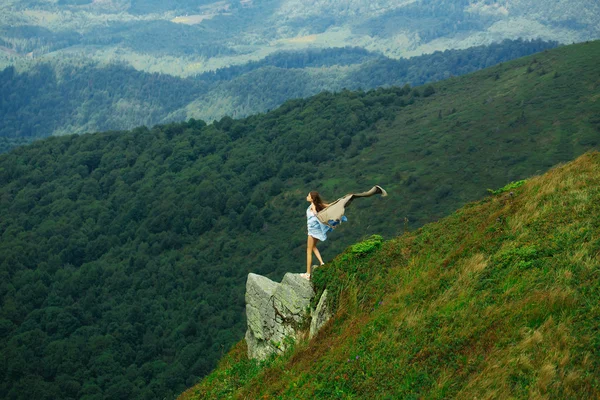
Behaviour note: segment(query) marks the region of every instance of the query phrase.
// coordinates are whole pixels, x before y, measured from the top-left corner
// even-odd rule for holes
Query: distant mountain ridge
[[[428,0],[399,2],[382,0],[374,2],[357,0],[341,3],[335,1],[311,0],[286,0],[277,12],[277,16],[285,21],[302,20],[308,29],[310,18],[336,17],[336,24],[340,24],[340,20],[348,23],[356,40],[364,41],[363,35],[396,42],[396,46],[383,50],[384,54],[394,56],[416,55],[425,52],[490,43],[501,38],[540,38],[562,42],[580,41],[597,38],[600,33],[600,5],[595,1],[581,0],[574,3],[566,1],[528,1],[514,0],[492,1],[472,1],[462,0],[440,1]]]
[[[227,68],[185,79],[157,73],[151,74],[122,65],[100,66],[85,62],[75,67],[69,64],[39,65],[28,71],[19,72],[12,66],[0,72],[0,95],[7,100],[0,110],[0,152],[41,137],[66,134],[129,129],[137,126],[185,120],[192,118],[213,122],[225,116],[242,117],[275,108],[290,98],[307,97],[325,90],[331,91],[408,84],[416,85],[470,72],[521,56],[555,47],[556,43],[537,41],[505,41],[497,44],[418,57],[408,60],[391,60],[358,48],[347,48],[275,53],[260,61]]]
[[[7,51],[0,50],[0,64],[28,65],[58,58],[76,61],[85,58],[107,63],[119,61],[141,70],[189,76],[220,68],[260,60],[277,51],[296,51],[310,48],[357,47],[393,58],[407,57],[452,49],[460,49],[499,42],[505,39],[538,39],[566,44],[600,38],[600,6],[596,0],[503,0],[499,1],[441,0],[372,1],[368,0],[337,1],[331,0],[254,0],[250,1],[226,0],[221,2],[181,0],[157,1],[128,1],[120,0],[107,2],[77,1],[43,2],[31,0],[14,0],[0,6],[0,43]]]

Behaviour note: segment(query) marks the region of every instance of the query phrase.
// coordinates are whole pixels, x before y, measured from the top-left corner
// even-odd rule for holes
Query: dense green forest
[[[384,60],[389,59],[376,53],[369,52],[358,47],[345,47],[341,48],[309,49],[293,52],[291,51],[274,53],[258,61],[252,61],[245,64],[226,67],[203,73],[195,76],[197,80],[208,81],[229,80],[252,71],[268,66],[286,69],[296,69],[352,65],[375,59]],[[555,43],[546,43],[541,41],[537,41],[537,45],[550,47],[558,45]],[[517,43],[523,44],[522,40]]]
[[[462,50],[449,50],[407,59],[392,59],[357,48],[316,49],[294,52],[281,52],[268,56],[261,60],[238,66],[223,68],[197,75],[196,79],[209,82],[233,79],[266,67],[274,67],[280,70],[348,66],[356,66],[346,74],[338,70],[339,77],[333,86],[325,86],[325,89],[332,90],[336,88],[359,88],[370,89],[382,86],[396,86],[405,84],[418,85],[472,72],[503,62],[556,47],[559,43],[540,40],[520,40],[507,40],[485,46],[476,46]],[[240,84],[237,90],[244,91],[244,86]],[[286,74],[283,70],[280,74]]]
[[[0,345],[0,397],[10,399],[93,399],[170,398],[212,370],[216,361],[244,332],[244,282],[250,271],[278,280],[288,271],[302,272],[305,265],[305,194],[318,189],[328,200],[381,183],[391,196],[355,202],[347,214],[349,222],[338,228],[320,248],[326,262],[356,240],[377,232],[389,238],[437,219],[486,192],[568,160],[599,144],[598,63],[600,42],[563,47],[423,87],[406,86],[366,91],[325,92],[311,98],[289,101],[274,111],[238,120],[225,117],[209,126],[199,120],[121,131],[47,138],[0,155]]]
[[[193,82],[162,74],[150,74],[134,70],[128,67],[114,66],[99,68],[88,64],[81,67],[66,66],[56,67],[44,64],[37,67],[33,70],[19,74],[12,66],[0,72],[0,90],[2,101],[0,109],[0,135],[6,137],[43,137],[53,134],[80,133],[156,124],[170,112],[184,106],[194,99],[203,86],[201,82]]]
[[[0,137],[0,154],[10,151],[12,149],[21,145],[27,144],[37,139],[33,137]]]
[[[125,129],[193,118],[209,121],[221,118],[225,115],[245,116],[275,108],[290,98],[306,97],[325,90],[338,91],[343,88],[366,89],[383,86],[411,84],[416,85],[474,71],[494,64],[554,47],[556,43],[519,40],[455,51],[448,51],[406,60],[390,60],[356,48],[349,48],[276,53],[260,61],[201,75],[194,79],[184,79],[156,73],[151,74],[116,65],[100,67],[87,63],[75,67],[69,64],[41,65],[20,74],[12,66],[0,72],[0,137],[15,139],[1,141],[0,152],[24,142],[18,138],[36,138],[54,135]]]

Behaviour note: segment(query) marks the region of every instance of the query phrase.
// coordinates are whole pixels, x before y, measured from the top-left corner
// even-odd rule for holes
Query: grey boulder
[[[307,326],[311,315],[318,315],[310,308],[310,304],[315,295],[311,282],[300,276],[301,274],[287,273],[280,284],[260,275],[249,273],[246,288],[246,295],[247,331],[245,337],[248,349],[248,357],[252,359],[264,360],[272,354],[279,354],[284,352],[292,342],[298,339],[299,332]],[[326,309],[326,305],[320,308]]]

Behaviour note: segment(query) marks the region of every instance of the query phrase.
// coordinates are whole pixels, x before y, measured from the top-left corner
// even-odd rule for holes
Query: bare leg
[[[310,274],[311,270],[312,258],[313,249],[316,243],[315,242],[316,239],[309,235],[307,241],[307,274]]]
[[[319,241],[318,239],[315,239],[315,243],[313,247],[313,251],[320,263],[320,265],[323,265],[324,263],[321,256],[319,251],[316,245]]]

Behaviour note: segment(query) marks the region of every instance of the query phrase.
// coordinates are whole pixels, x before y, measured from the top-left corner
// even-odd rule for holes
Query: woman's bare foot
[[[306,273],[302,273],[301,275],[300,273],[300,276],[308,280],[310,280],[310,274]]]

